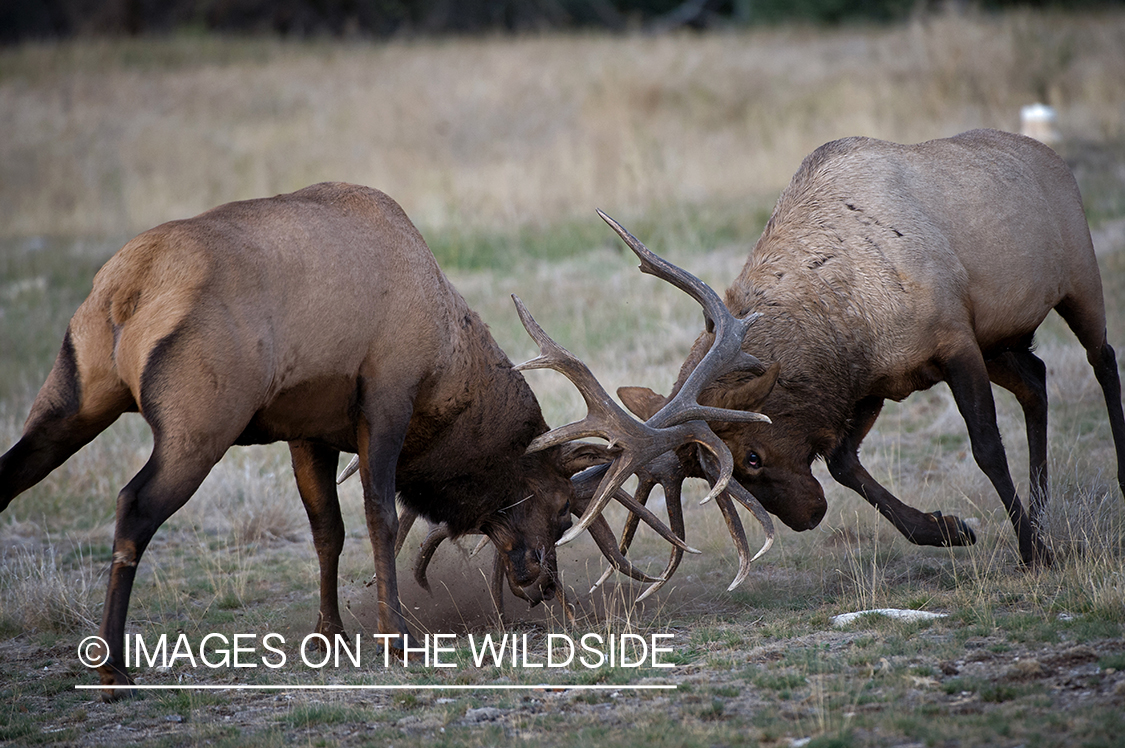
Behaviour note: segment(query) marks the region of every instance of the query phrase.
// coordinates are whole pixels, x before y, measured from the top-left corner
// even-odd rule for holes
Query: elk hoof
[[[312,642],[310,648],[313,651],[322,654],[326,654],[331,653],[337,636],[347,638],[346,631],[341,623],[333,623],[327,624],[319,619],[317,625],[312,633],[315,637]]]
[[[946,547],[955,546],[965,546],[975,544],[976,536],[972,529],[962,520],[955,516],[945,517],[939,510],[929,514],[937,524],[939,533],[941,537],[941,545]]]
[[[98,668],[102,686],[114,686],[114,688],[108,688],[100,692],[100,700],[105,703],[109,703],[115,701],[136,696],[138,692],[133,688],[124,688],[120,686],[133,686],[135,682],[122,670],[118,669],[109,663]]]
[[[1027,544],[1021,543],[1020,553],[1023,566],[1028,570],[1038,570],[1050,568],[1053,564],[1053,556],[1051,552],[1042,542],[1037,535]]]

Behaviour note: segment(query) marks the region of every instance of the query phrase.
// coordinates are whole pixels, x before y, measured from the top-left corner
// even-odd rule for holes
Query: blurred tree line
[[[663,31],[685,26],[696,28],[795,21],[824,24],[866,20],[892,21],[948,5],[992,9],[1013,6],[1055,7],[1073,9],[1122,4],[1125,0],[0,0],[0,42],[82,35],[114,35],[200,31],[232,33],[263,33],[298,36],[360,36],[425,35],[449,33],[514,32],[565,28],[602,27],[614,30],[641,29]]]

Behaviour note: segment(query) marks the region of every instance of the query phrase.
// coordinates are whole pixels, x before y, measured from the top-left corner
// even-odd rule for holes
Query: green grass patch
[[[295,705],[281,720],[285,724],[296,727],[315,727],[319,725],[330,725],[363,722],[371,718],[370,710],[348,705],[325,703]]]

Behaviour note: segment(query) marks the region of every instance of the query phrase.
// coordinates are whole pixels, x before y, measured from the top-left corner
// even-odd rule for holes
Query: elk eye
[[[759,454],[754,451],[750,451],[747,455],[746,460],[746,464],[749,469],[756,470],[760,469],[762,466],[762,460]]]
[[[561,517],[565,517],[569,516],[570,512],[570,504],[569,500],[567,500],[560,514]]]

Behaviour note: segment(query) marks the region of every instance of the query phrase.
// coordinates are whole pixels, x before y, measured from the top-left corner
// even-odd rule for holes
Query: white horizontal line
[[[679,686],[672,684],[613,685],[599,684],[586,685],[554,684],[538,684],[520,685],[508,684],[486,685],[393,684],[379,685],[345,685],[341,684],[307,685],[200,685],[159,684],[157,685],[75,685],[76,690],[272,690],[280,691],[285,690],[461,690],[465,691],[480,690],[605,690],[675,690]]]

